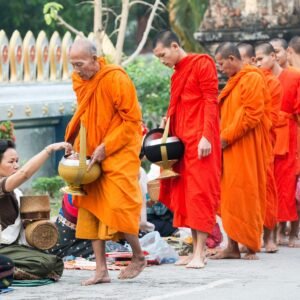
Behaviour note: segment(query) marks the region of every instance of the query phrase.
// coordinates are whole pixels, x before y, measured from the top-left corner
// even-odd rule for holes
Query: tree
[[[133,0],[122,0],[122,6],[121,13],[118,15],[110,8],[103,7],[102,0],[89,1],[93,4],[94,14],[94,31],[96,44],[99,54],[102,54],[102,42],[104,37],[107,33],[102,20],[104,13],[113,13],[115,16],[115,21],[116,27],[113,33],[117,33],[115,63],[119,64],[121,63],[128,20],[130,9],[135,5],[139,4],[148,6],[151,10],[143,36],[138,46],[134,52],[130,57],[123,61],[122,65],[125,65],[135,59],[142,50],[145,44],[153,23],[154,18],[157,14],[157,11],[161,11],[165,9],[165,7],[161,0],[153,0],[151,4],[149,1]],[[64,18],[59,14],[63,7],[62,5],[56,2],[48,2],[44,7],[43,11],[46,23],[49,25],[54,21],[58,24],[65,27],[76,35],[84,36],[84,33],[83,33],[64,20]]]
[[[186,1],[178,0],[170,0],[168,4],[169,12],[170,23],[173,29],[177,34],[180,38],[186,51],[191,52],[197,52],[202,51],[202,49],[198,42],[196,42],[193,36],[194,32],[197,31],[203,18],[205,12],[208,6],[209,2],[208,0],[184,0]]]

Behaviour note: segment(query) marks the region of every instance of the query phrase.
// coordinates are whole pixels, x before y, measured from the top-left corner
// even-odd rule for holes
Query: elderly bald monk
[[[139,156],[142,135],[141,130],[141,114],[134,85],[124,70],[118,66],[107,64],[104,59],[97,57],[95,45],[86,39],[80,39],[75,41],[70,50],[70,61],[74,70],[72,77],[74,90],[77,96],[78,106],[66,130],[65,139],[74,143],[74,149],[79,152],[79,138],[78,131],[81,123],[86,129],[87,135],[87,155],[92,157],[90,165],[101,163],[102,173],[98,180],[85,186],[87,196],[74,196],[74,204],[79,208],[76,232],[76,238],[92,240],[93,249],[96,259],[96,274],[81,284],[86,285],[110,282],[105,256],[105,241],[118,239],[123,236],[130,244],[133,252],[131,264],[120,273],[119,279],[127,279],[136,277],[147,265],[138,240],[139,221],[142,203],[142,197],[138,182],[138,178],[140,163]]]
[[[212,257],[213,259],[234,258],[241,258],[238,242],[246,246],[247,252],[243,258],[249,260],[258,259],[256,252],[260,251],[265,212],[267,169],[271,154],[271,150],[269,134],[270,122],[265,111],[266,84],[261,73],[256,67],[243,64],[238,48],[233,43],[223,43],[216,50],[215,58],[220,71],[230,78],[219,96],[219,100],[221,111],[221,141],[223,152],[223,170],[221,182],[221,215],[223,226],[228,236],[228,244],[226,249],[222,250]]]

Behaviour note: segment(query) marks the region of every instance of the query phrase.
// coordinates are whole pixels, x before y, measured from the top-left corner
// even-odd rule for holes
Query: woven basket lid
[[[42,221],[38,221],[31,223],[26,227],[25,232],[26,239],[29,244],[34,247],[41,250],[46,250],[51,248],[54,247],[58,240],[58,231],[54,223],[47,220],[40,220]]]
[[[47,195],[32,195],[30,196],[21,196],[20,199],[20,212],[23,213],[42,212],[49,212],[50,210],[50,203],[49,196]]]

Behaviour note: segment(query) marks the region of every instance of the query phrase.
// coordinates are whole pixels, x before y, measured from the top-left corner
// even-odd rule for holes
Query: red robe
[[[214,62],[208,55],[191,54],[182,59],[175,67],[175,71],[171,80],[171,98],[168,113],[171,119],[170,128],[171,135],[174,135],[180,138],[184,144],[185,150],[183,158],[174,166],[174,170],[180,174],[180,177],[170,179],[162,180],[161,185],[160,200],[174,212],[174,217],[173,221],[175,227],[187,227],[204,232],[211,233],[215,222],[216,212],[219,204],[220,194],[221,153],[220,144],[219,119],[219,112],[217,99],[218,89],[218,85],[217,74]],[[210,142],[212,146],[212,153],[208,156],[198,160],[198,144],[202,136],[206,137]]]
[[[279,76],[279,79],[283,88],[283,96],[279,120],[275,130],[276,134],[275,157],[275,161],[274,165],[275,171],[275,178],[277,186],[278,196],[278,222],[290,221],[294,221],[298,219],[295,197],[296,179],[296,164],[297,142],[297,124],[294,115],[300,113],[300,74],[290,69],[284,69]]]

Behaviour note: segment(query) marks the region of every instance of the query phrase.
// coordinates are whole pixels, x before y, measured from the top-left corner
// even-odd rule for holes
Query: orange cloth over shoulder
[[[230,78],[219,96],[221,111],[221,139],[227,142],[228,146],[223,151],[223,171],[221,183],[221,215],[224,228],[229,237],[233,240],[242,244],[256,252],[260,250],[261,244],[261,238],[265,213],[266,191],[266,173],[271,157],[271,146],[269,134],[270,124],[267,113],[265,112],[266,90],[266,86],[265,81],[260,71],[255,67],[246,64],[237,74]]]
[[[134,85],[124,70],[117,66],[106,64],[103,58],[99,58],[100,70],[89,80],[82,80],[77,74],[73,74],[73,86],[78,102],[78,107],[67,128],[65,137],[66,141],[71,137],[81,121],[87,130],[87,155],[91,155],[97,146],[104,142],[105,146],[106,157],[101,164],[102,173],[99,179],[84,187],[89,195],[83,197],[79,196],[74,197],[74,203],[77,207],[86,209],[97,217],[101,222],[114,231],[137,234],[139,229],[139,220],[142,201],[142,197],[138,183],[138,177],[140,164],[139,155],[141,147],[141,113]],[[79,152],[79,134],[74,143],[75,150]]]
[[[283,93],[282,88],[280,82],[277,77],[274,76],[270,70],[262,69],[266,81],[267,87],[271,97],[271,101],[270,116],[272,124],[270,135],[272,147],[274,147],[276,138],[275,134],[274,129],[278,121],[282,98]],[[265,227],[271,230],[276,226],[277,220],[278,201],[277,190],[274,174],[274,155],[272,155],[271,161],[267,171],[266,209],[264,223]]]

